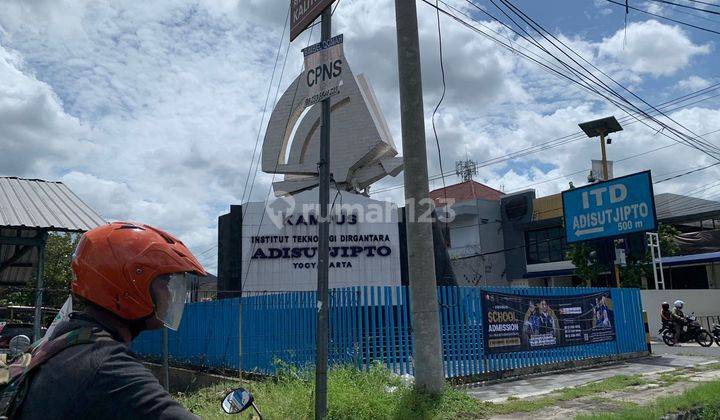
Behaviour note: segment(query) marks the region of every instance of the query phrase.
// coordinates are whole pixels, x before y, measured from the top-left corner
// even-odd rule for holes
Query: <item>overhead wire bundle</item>
[[[488,159],[478,162],[477,166],[480,168],[507,162],[537,153],[543,152],[578,141],[587,139],[587,137],[581,130],[577,132],[519,149],[504,155]],[[660,104],[656,107],[666,112],[670,112],[685,108],[706,101],[720,97],[720,83],[716,83],[712,85],[667,101]],[[626,126],[639,122],[630,116],[625,116],[618,119],[620,123]],[[375,190],[374,193],[385,192],[404,187],[400,184],[398,185],[390,186]],[[435,174],[429,177],[429,181],[440,179],[443,174]],[[667,146],[646,151],[650,153],[667,148]],[[652,115],[658,115],[660,114],[648,108],[645,109]],[[453,174],[453,171],[444,172],[445,176]],[[704,133],[703,136],[714,133],[715,131],[708,133]],[[636,113],[639,118],[645,118],[645,117]]]
[[[570,76],[563,72],[562,76],[576,84],[606,99],[639,122],[652,128],[648,123],[640,119],[634,113],[638,113],[658,125],[653,129],[660,129],[660,134],[687,145],[715,159],[720,161],[720,147],[714,145],[642,98],[611,76],[596,66],[509,1],[505,0],[488,0],[518,28],[517,31],[510,25],[494,17],[492,18],[500,23],[524,40],[535,46],[570,72]],[[512,17],[512,14],[543,38],[543,42],[539,41]],[[667,123],[651,115],[640,106],[646,106],[671,122]],[[492,16],[471,0],[465,0],[485,14]],[[632,97],[627,97],[611,86],[614,85],[627,93]],[[558,56],[555,50],[567,58]]]
[[[544,69],[581,87],[607,100],[629,115],[621,119],[628,125],[630,120],[644,124],[659,134],[679,143],[695,149],[720,162],[720,148],[711,143],[668,115],[665,111],[671,111],[679,108],[663,109],[663,104],[655,107],[649,103],[583,57],[507,0],[490,1],[512,24],[506,23],[470,0],[465,1],[530,45],[514,44],[510,38],[444,1],[439,1],[446,9],[427,0],[423,0],[425,3],[472,30],[490,39],[516,54],[539,65]],[[481,162],[480,167],[513,159],[584,138],[570,135],[546,143],[535,145],[508,155]],[[518,22],[520,20],[542,36],[543,42],[539,41]],[[706,92],[704,88],[679,99],[688,99]],[[616,85],[631,96],[624,96],[610,85]],[[457,15],[462,15],[485,29],[484,31]],[[374,191],[381,192],[399,188],[394,186]],[[551,50],[556,50],[568,59],[561,58]],[[643,119],[647,119],[658,125],[654,127]],[[655,116],[663,116],[669,123],[660,120]],[[438,179],[446,174],[440,174],[429,178]],[[706,89],[717,89],[717,84]],[[506,38],[507,42],[503,41],[500,37]],[[589,70],[587,65],[596,71]],[[447,10],[452,9],[455,13]],[[536,47],[537,51],[531,48]]]

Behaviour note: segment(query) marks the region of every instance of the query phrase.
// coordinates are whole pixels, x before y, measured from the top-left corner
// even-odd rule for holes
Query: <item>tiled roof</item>
[[[455,202],[459,202],[477,199],[482,199],[486,200],[499,201],[504,194],[503,192],[497,190],[472,180],[437,189],[429,192],[429,197],[434,200],[438,206],[442,206],[442,200],[446,198],[455,200]]]

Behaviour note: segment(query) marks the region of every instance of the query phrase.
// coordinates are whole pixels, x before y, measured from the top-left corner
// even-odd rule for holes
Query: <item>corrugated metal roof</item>
[[[696,219],[692,216],[716,213],[720,214],[720,202],[682,195],[667,193],[655,194],[655,203],[658,220],[679,219],[688,218],[689,220]]]
[[[63,231],[86,231],[103,224],[107,223],[101,216],[86,204],[65,185],[60,182],[53,182],[35,179],[26,179],[11,177],[0,177],[0,226],[7,227],[24,227]]]

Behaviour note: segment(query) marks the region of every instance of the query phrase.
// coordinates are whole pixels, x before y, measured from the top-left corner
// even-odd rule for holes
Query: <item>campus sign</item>
[[[307,86],[307,93],[305,101],[305,108],[340,93],[340,89],[344,64],[343,45],[343,35],[341,34],[326,41],[323,41],[303,49],[305,70],[302,81]]]
[[[266,205],[261,202],[243,204],[241,253],[242,257],[242,290],[249,292],[311,291],[317,289],[317,271],[319,236],[318,227],[320,220],[316,189],[295,194],[291,197],[278,199]],[[357,194],[342,192],[330,211],[329,260],[330,288],[339,288],[363,285],[382,286],[395,286],[401,284],[400,258],[400,239],[398,227],[397,208],[394,204],[373,200]]]
[[[650,231],[656,229],[656,217],[651,176],[650,170],[562,192],[563,207],[567,242],[572,243],[595,239],[620,236],[638,232]]]
[[[290,40],[291,42],[312,23],[315,19],[321,15],[325,8],[329,7],[333,2],[335,0],[291,0],[290,31]]]
[[[535,350],[575,345],[590,344],[615,340],[614,314],[610,291],[584,295],[564,296],[535,296],[513,295],[483,291],[482,300],[485,348],[487,353],[498,353]]]

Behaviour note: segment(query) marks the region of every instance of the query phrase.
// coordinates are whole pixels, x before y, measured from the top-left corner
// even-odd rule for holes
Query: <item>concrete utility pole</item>
[[[600,137],[601,151],[601,155],[603,170],[603,180],[605,181],[609,180],[609,174],[607,157],[606,150],[606,138],[605,140],[606,135],[604,131],[600,131],[599,135]]]
[[[415,0],[395,0],[398,55],[404,173],[404,181],[406,202],[408,263],[411,298],[411,317],[414,339],[415,385],[431,393],[438,393],[442,391],[444,380],[440,333],[431,220],[418,220],[421,215],[429,214],[428,207],[433,205],[428,198],[429,192],[420,58],[416,4]]]
[[[318,251],[318,276],[317,295],[318,303],[316,341],[317,350],[316,359],[315,411],[317,419],[324,419],[327,414],[327,387],[328,353],[329,307],[329,222],[328,214],[329,204],[330,170],[329,166],[330,154],[330,121],[331,115],[330,98],[322,100],[321,107],[320,160],[318,165],[319,173],[319,195],[320,213]],[[327,5],[322,14],[321,41],[328,41],[331,37],[331,7]]]

